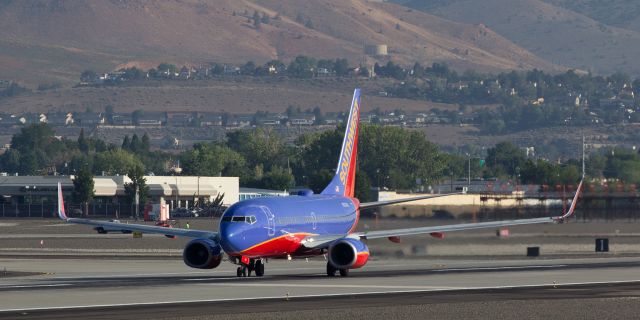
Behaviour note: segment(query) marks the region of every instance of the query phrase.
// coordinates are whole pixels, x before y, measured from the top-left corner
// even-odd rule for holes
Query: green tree
[[[526,157],[525,151],[509,142],[500,142],[492,148],[488,149],[487,154],[486,163],[492,171],[495,176],[514,176],[518,167],[522,168]]]
[[[141,118],[144,114],[144,110],[138,109],[131,113],[133,123],[137,125],[139,124],[140,117]]]
[[[93,174],[91,172],[89,166],[85,164],[80,170],[77,176],[73,179],[74,189],[73,196],[74,200],[83,204],[83,214],[84,216],[88,215],[88,203],[92,200],[95,195]]]
[[[242,180],[247,179],[248,171],[244,157],[235,151],[228,147],[224,146],[200,143],[193,146],[193,149],[183,152],[180,157],[180,162],[182,166],[184,174],[191,175],[214,176],[239,176]]]
[[[249,131],[243,130],[233,131],[227,134],[227,145],[240,154],[246,159],[248,167],[252,168],[261,163],[268,171],[274,165],[286,166],[286,157],[283,139],[273,130],[269,128],[257,128]]]
[[[142,148],[142,143],[140,139],[137,134],[134,133],[131,140],[129,150],[136,154],[140,152]]]
[[[349,67],[348,60],[346,59],[336,59],[334,70],[337,76],[344,76],[348,75],[349,71]]]
[[[287,170],[283,168],[275,165],[272,169],[263,175],[261,183],[263,187],[268,189],[283,190],[287,190],[294,186],[294,178],[292,174]]]
[[[86,138],[85,139],[84,128],[81,128],[81,130],[79,136],[77,140],[78,147],[80,150],[81,151],[85,153],[88,153],[89,149],[89,145]]]
[[[256,11],[254,11],[253,19],[252,17],[254,27],[259,30],[261,27],[261,18],[259,13],[256,9]]]
[[[94,166],[94,172],[99,174],[114,175],[118,174],[123,175],[129,173],[134,168],[145,168],[139,159],[129,152],[118,148],[108,151],[97,153],[95,157]]]
[[[132,205],[136,205],[134,213],[136,220],[139,216],[139,213],[142,209],[146,203],[148,196],[149,188],[146,184],[146,180],[144,177],[144,170],[142,166],[136,166],[128,170],[127,177],[132,181],[125,184],[125,193],[126,197]]]
[[[124,135],[126,136],[123,139],[123,143],[122,141],[121,148],[124,150],[130,150],[131,146],[131,143],[128,135]]]
[[[305,56],[297,56],[290,64],[287,70],[289,74],[293,77],[302,78],[309,78],[313,77],[316,67],[316,63],[315,59]]]
[[[145,153],[150,151],[150,139],[146,131],[141,140],[141,151],[145,152]]]
[[[96,72],[90,70],[86,70],[81,73],[80,80],[83,82],[91,82],[98,78]]]

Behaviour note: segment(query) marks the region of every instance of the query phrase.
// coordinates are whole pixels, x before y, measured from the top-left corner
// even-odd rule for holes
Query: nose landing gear
[[[250,277],[251,273],[255,271],[255,275],[258,277],[262,277],[264,274],[264,270],[265,268],[262,259],[242,259],[242,261],[248,260],[248,263],[241,262],[237,269],[237,277]]]

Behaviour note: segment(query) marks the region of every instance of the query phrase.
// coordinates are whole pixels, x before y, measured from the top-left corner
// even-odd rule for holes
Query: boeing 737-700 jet
[[[326,271],[328,276],[347,276],[350,269],[363,267],[369,259],[369,250],[363,240],[385,238],[395,241],[401,237],[423,234],[439,236],[445,232],[518,225],[561,222],[573,214],[582,185],[580,183],[569,209],[564,215],[549,217],[411,228],[362,232],[355,232],[359,218],[360,210],[375,207],[448,195],[432,195],[396,200],[362,203],[354,196],[360,104],[360,89],[355,89],[335,176],[319,195],[310,191],[287,197],[265,197],[241,201],[229,207],[222,215],[218,232],[100,221],[66,217],[60,183],[58,189],[58,216],[67,222],[109,228],[192,238],[183,251],[183,261],[189,268],[212,269],[219,266],[226,252],[231,262],[238,265],[237,273],[239,277],[255,271],[256,276],[264,275],[264,260],[271,258],[290,259],[326,255],[327,259]]]

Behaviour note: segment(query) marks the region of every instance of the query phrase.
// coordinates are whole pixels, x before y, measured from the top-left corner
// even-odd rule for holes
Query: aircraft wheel
[[[260,260],[256,260],[255,263],[254,267],[256,276],[261,277],[264,275],[264,263]]]
[[[334,277],[337,270],[330,262],[327,262],[327,276],[332,277]]]
[[[339,272],[340,276],[345,277],[347,277],[349,274],[349,269],[339,269]]]
[[[242,269],[244,268],[240,267],[237,267],[237,277],[242,277],[243,272]]]

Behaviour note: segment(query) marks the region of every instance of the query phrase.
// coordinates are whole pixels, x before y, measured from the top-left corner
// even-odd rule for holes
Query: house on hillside
[[[118,114],[113,114],[111,118],[111,123],[112,125],[121,126],[130,126],[134,125],[132,115],[129,113],[116,113]]]
[[[346,116],[340,113],[327,113],[325,116],[325,123],[329,125],[336,125],[340,123],[344,122]]]
[[[225,63],[223,73],[225,75],[239,75],[241,72],[241,68],[236,66],[226,65]]]
[[[166,124],[166,113],[162,112],[144,112],[138,117],[136,125],[141,126],[162,126],[165,122]]]
[[[282,120],[279,116],[275,115],[264,115],[266,116],[260,117],[255,119],[256,125],[261,126],[277,126],[281,124]]]
[[[76,124],[82,127],[95,127],[101,125],[105,123],[105,116],[101,113],[85,112],[77,113],[73,115]]]
[[[404,119],[404,124],[408,126],[417,127],[425,126],[426,122],[426,115],[422,113],[420,113],[416,114],[406,115]]]
[[[246,127],[251,125],[253,116],[249,115],[233,115],[228,118],[224,124],[225,126],[230,127]]]
[[[190,112],[167,112],[166,117],[166,122],[167,126],[180,127],[185,127],[192,126],[196,117],[194,113]]]
[[[49,125],[54,126],[69,126],[73,124],[74,122],[73,115],[72,113],[54,112],[49,112],[46,116],[46,121]]]
[[[217,126],[221,126],[224,124],[223,119],[223,115],[219,114],[211,113],[201,113],[199,117],[200,126],[202,127]]]
[[[183,66],[180,71],[178,77],[181,79],[186,80],[191,78],[192,73],[191,69],[186,67],[187,66]]]
[[[314,114],[297,114],[299,115],[295,115],[291,116],[288,120],[288,125],[301,126],[309,126],[314,125],[316,118]]]
[[[0,114],[0,127],[10,127],[19,124],[18,120],[19,118],[18,116],[11,114]]]

